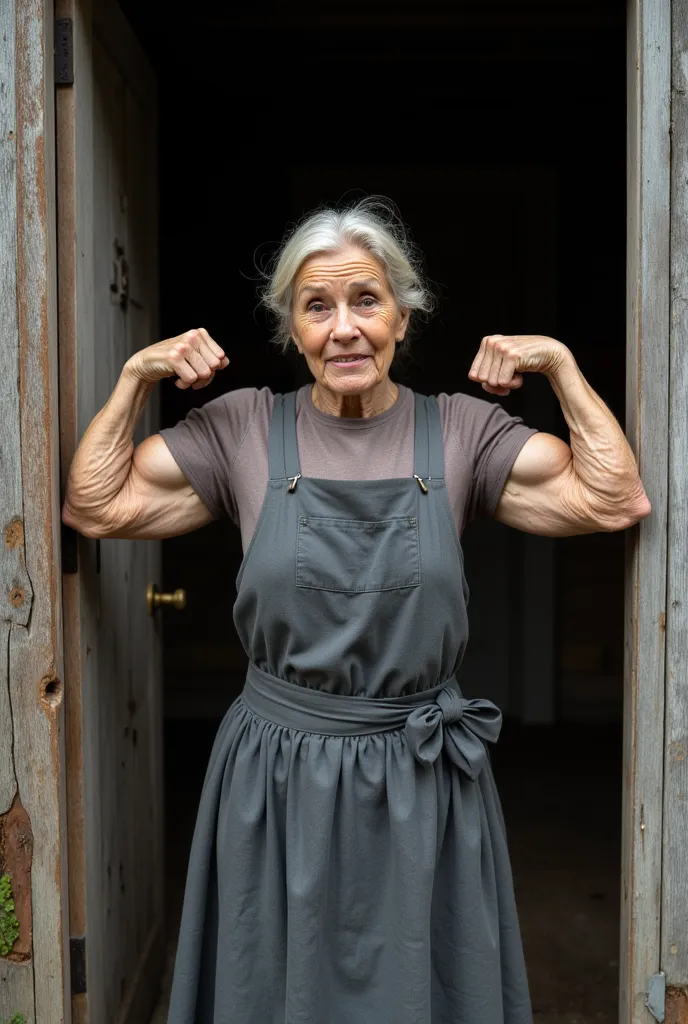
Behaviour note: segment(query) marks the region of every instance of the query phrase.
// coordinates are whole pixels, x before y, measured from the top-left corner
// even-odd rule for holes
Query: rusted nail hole
[[[15,135],[14,131],[10,130],[8,134],[8,138],[9,140],[13,140]]]
[[[56,679],[43,680],[42,689],[42,697],[50,706],[55,707],[60,704],[62,696],[62,685],[60,681]]]
[[[9,597],[10,603],[15,607],[19,607],[24,603],[25,597],[24,590],[20,587],[15,587],[10,590]]]

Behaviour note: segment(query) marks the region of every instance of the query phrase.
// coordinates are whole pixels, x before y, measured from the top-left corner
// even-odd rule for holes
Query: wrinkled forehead
[[[294,294],[298,295],[318,287],[350,287],[361,283],[376,284],[388,288],[387,277],[384,268],[374,255],[364,248],[350,246],[334,252],[316,253],[306,259],[297,272],[294,282]]]

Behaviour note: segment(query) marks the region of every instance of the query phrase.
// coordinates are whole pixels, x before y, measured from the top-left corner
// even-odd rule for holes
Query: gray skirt
[[[489,701],[466,701],[453,683],[404,698],[372,699],[327,694],[279,680],[251,666],[244,694],[233,703],[219,728],[207,772],[192,846],[168,1023],[173,1024],[531,1024],[532,1018],[503,819],[485,744],[498,734],[501,715]]]

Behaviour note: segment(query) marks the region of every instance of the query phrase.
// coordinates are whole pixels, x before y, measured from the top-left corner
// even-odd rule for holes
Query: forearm
[[[649,504],[641,481],[633,453],[619,424],[607,406],[586,381],[571,353],[567,352],[555,370],[547,375],[560,404],[570,432],[570,447],[572,455],[572,469],[576,482],[595,512],[601,515],[640,514]]]
[[[94,417],[76,451],[68,477],[63,514],[64,521],[77,527],[87,523],[97,523],[121,491],[130,473],[134,448],[134,432],[153,385],[139,379],[129,372],[125,366],[114,390],[103,409]]]

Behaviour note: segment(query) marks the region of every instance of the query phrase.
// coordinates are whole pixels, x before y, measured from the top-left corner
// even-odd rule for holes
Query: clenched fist
[[[213,379],[217,371],[225,368],[230,363],[223,351],[204,328],[188,331],[176,337],[161,341],[137,352],[126,362],[125,369],[140,380],[152,383],[164,378],[177,375],[176,386],[181,389],[197,389],[207,386]]]
[[[483,389],[491,393],[504,396],[522,385],[524,372],[554,373],[570,353],[566,346],[550,337],[533,335],[523,335],[507,336],[497,334],[484,337],[468,375],[473,380],[482,384]]]

